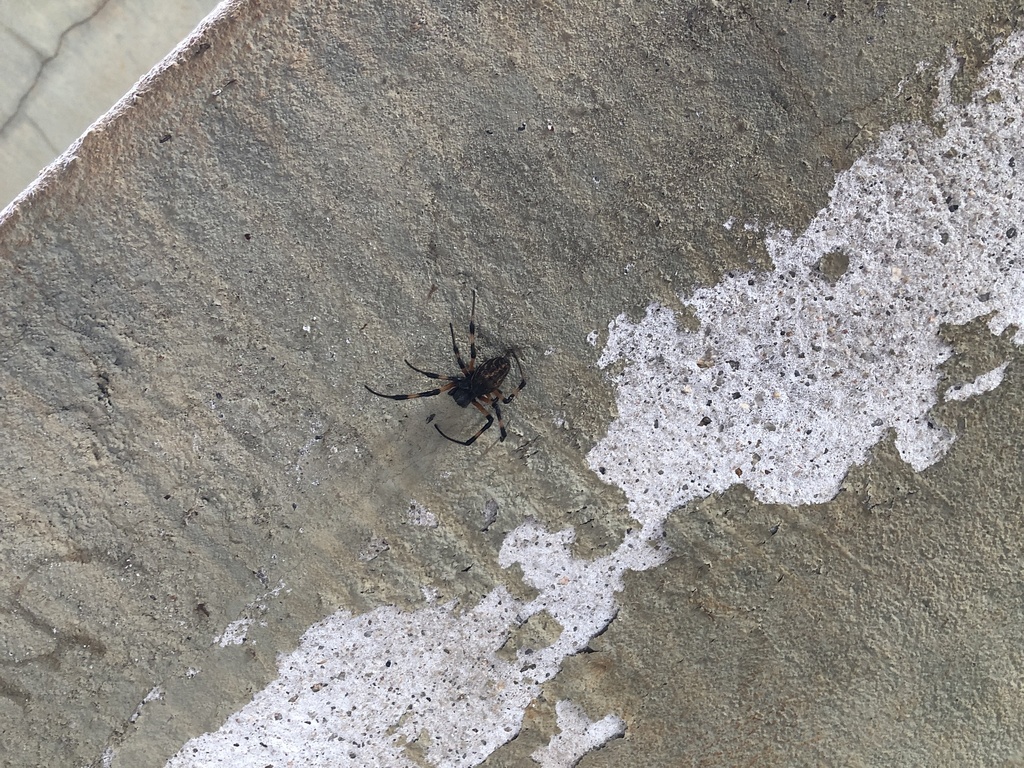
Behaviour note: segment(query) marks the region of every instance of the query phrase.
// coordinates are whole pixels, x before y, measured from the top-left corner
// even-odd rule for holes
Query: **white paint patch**
[[[993,370],[979,376],[973,381],[951,387],[944,395],[944,399],[948,401],[961,401],[996,388],[1002,382],[1008,363],[1004,363]]]
[[[279,677],[216,732],[190,741],[167,765],[191,767],[223,765],[260,767],[270,764],[318,766],[404,767],[416,765],[405,753],[406,746],[417,742],[433,764],[472,766],[515,732],[501,730],[527,701],[518,687],[502,688],[496,684],[519,675],[515,668],[495,656],[516,618],[518,604],[503,590],[496,590],[476,608],[459,617],[452,603],[408,614],[386,607],[358,617],[341,611],[308,629],[295,652],[279,658]]]
[[[425,506],[413,500],[410,504],[407,514],[408,521],[413,525],[431,528],[437,528],[439,524],[437,517]]]
[[[254,620],[247,618],[243,618],[232,622],[227,625],[221,635],[214,638],[214,642],[223,647],[230,645],[241,645],[245,641],[249,628],[252,624]]]
[[[308,629],[295,651],[278,659],[279,677],[217,731],[189,741],[167,765],[180,768],[231,764],[239,768],[294,764],[307,766],[411,768],[421,764],[409,756],[407,749],[422,751],[430,764],[454,767],[474,766],[518,733],[525,710],[544,682],[556,673],[565,657],[581,650],[616,614],[614,592],[621,590],[624,571],[650,569],[666,557],[632,533],[616,553],[590,562],[571,557],[572,531],[549,533],[533,522],[514,530],[503,544],[499,560],[505,568],[517,563],[540,594],[528,603],[517,600],[499,586],[473,608],[459,615],[454,602],[409,613],[385,607],[357,617],[341,611]],[[544,610],[564,628],[554,643],[544,649],[518,649],[514,663],[498,655],[511,631]],[[621,732],[606,723],[563,741],[596,745]]]
[[[573,768],[585,754],[614,738],[621,737],[625,732],[625,724],[620,718],[610,715],[596,722],[590,720],[579,706],[565,700],[556,703],[556,718],[560,732],[551,738],[548,745],[533,752],[530,757],[543,768]]]
[[[589,562],[571,556],[572,531],[550,533],[531,520],[508,534],[498,558],[503,568],[517,564],[538,596],[526,603],[500,586],[461,615],[454,604],[429,605],[411,614],[385,607],[358,617],[340,612],[309,628],[295,651],[279,658],[279,677],[221,728],[187,743],[168,766],[475,766],[519,732],[526,707],[564,662],[614,619],[623,573],[657,567],[668,555],[651,545],[674,506],[742,482],[761,499],[798,504],[830,499],[847,470],[892,428],[902,456],[919,471],[943,456],[953,437],[928,420],[948,349],[936,334],[941,323],[962,323],[987,314],[993,334],[1024,320],[1024,271],[1018,229],[1024,229],[1024,192],[1017,180],[1017,157],[1024,159],[1021,115],[1024,85],[1014,71],[1024,52],[1024,36],[1010,38],[984,76],[986,84],[971,104],[959,110],[949,99],[948,67],[937,112],[944,121],[942,136],[923,124],[897,127],[882,137],[879,147],[838,178],[831,202],[799,237],[776,231],[765,240],[776,267],[772,273],[735,276],[684,299],[701,323],[699,332],[681,331],[671,310],[653,304],[637,324],[622,316],[613,323],[601,364],[625,360],[617,382],[619,417],[588,458],[595,471],[623,488],[643,529],[628,532],[615,553]],[[564,765],[624,731],[616,717],[593,723],[571,703],[558,704],[559,735],[533,756],[544,765]],[[543,613],[563,628],[550,646],[499,653],[517,627]],[[977,381],[973,394],[1003,375],[998,368]],[[824,257],[833,285],[817,267]]]
[[[683,300],[702,324],[697,332],[682,331],[672,311],[653,303],[639,323],[622,316],[612,323],[600,366],[624,359],[625,367],[616,377],[619,417],[587,458],[592,468],[626,491],[634,517],[656,526],[674,507],[742,483],[762,501],[795,504],[831,500],[851,465],[865,462],[869,450],[893,429],[900,456],[919,472],[943,457],[954,437],[929,417],[941,377],[940,366],[952,352],[937,334],[942,323],[961,324],[989,314],[992,333],[1024,324],[1024,190],[1016,165],[1024,163],[1021,123],[1024,83],[1014,69],[1024,51],[1024,37],[1010,38],[983,77],[983,86],[966,108],[953,105],[948,92],[956,64],[944,69],[936,114],[945,121],[941,134],[922,123],[896,127],[883,136],[878,147],[838,177],[829,202],[799,238],[780,230],[765,240],[775,271],[734,275]],[[847,267],[832,285],[818,265],[824,261]],[[1024,343],[1024,332],[1018,331],[1013,341]]]

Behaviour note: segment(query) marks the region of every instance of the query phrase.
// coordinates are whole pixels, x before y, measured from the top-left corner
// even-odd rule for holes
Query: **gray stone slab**
[[[1020,570],[1021,384],[1012,334],[994,336],[980,319],[943,330],[955,354],[943,373],[962,382],[1010,361],[996,391],[936,407],[934,419],[959,435],[943,459],[921,473],[906,464],[891,436],[876,443],[826,504],[767,503],[740,486],[665,511],[663,563],[628,575],[597,636],[572,645],[556,591],[593,572],[538,573],[506,553],[564,546],[574,564],[613,560],[638,529],[636,499],[589,466],[588,456],[618,414],[616,377],[627,364],[597,367],[609,323],[623,312],[635,322],[658,300],[697,330],[680,297],[743,272],[771,274],[765,227],[802,231],[827,204],[836,178],[895,124],[931,119],[949,44],[961,61],[952,101],[967,101],[1002,39],[1019,24],[996,4],[857,7],[807,4],[364,5],[271,0],[233,4],[91,132],[0,218],[0,414],[0,761],[10,766],[203,764],[185,742],[220,728],[279,676],[307,629],[346,610],[339,632],[376,641],[374,619],[412,628],[425,610],[450,631],[455,652],[477,640],[464,624],[502,588],[517,609],[555,593],[545,609],[478,632],[499,641],[486,660],[527,676],[531,653],[567,643],[558,674],[537,680],[509,732],[460,735],[462,756],[430,752],[451,734],[426,728],[411,739],[395,717],[396,746],[409,764],[546,765],[580,765],[993,763],[1020,757]],[[432,386],[401,362],[453,374],[449,321],[463,340],[474,290],[481,357],[518,350],[529,385],[507,409],[508,440],[488,431],[470,448],[444,441],[433,428],[469,436],[484,417],[443,397],[399,403],[372,397],[363,385],[394,394]],[[358,679],[303,677],[293,696],[351,697]],[[458,685],[431,708],[464,706],[485,716],[507,691],[459,703]],[[370,681],[391,658],[351,646]],[[257,737],[239,748],[236,765],[267,764]],[[339,709],[308,726],[325,734],[352,711]],[[370,766],[375,740],[344,760]],[[436,668],[414,654],[408,680]],[[278,720],[301,719],[282,697]],[[574,735],[565,751],[549,740],[560,732]],[[841,281],[845,267],[825,267],[825,278]]]

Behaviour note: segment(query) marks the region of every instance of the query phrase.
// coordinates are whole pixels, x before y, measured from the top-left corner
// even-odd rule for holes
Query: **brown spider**
[[[458,440],[447,435],[435,424],[435,428],[441,436],[453,442],[469,446],[493,424],[496,415],[500,430],[499,441],[505,441],[507,433],[499,405],[510,403],[526,384],[518,358],[512,350],[484,361],[480,366],[476,366],[477,349],[475,343],[475,305],[476,293],[474,290],[469,328],[470,359],[468,365],[464,362],[455,338],[453,324],[449,324],[454,354],[463,375],[454,377],[446,376],[420,369],[405,360],[410,368],[430,378],[442,380],[448,382],[439,388],[417,393],[390,395],[378,392],[365,385],[366,389],[374,395],[395,400],[404,400],[435,396],[447,391],[459,407],[466,407],[471,404],[486,417],[486,421],[476,434],[465,440]],[[520,383],[506,396],[500,388],[511,369],[511,358],[515,361],[521,377]],[[488,411],[488,407],[494,411],[493,417]]]

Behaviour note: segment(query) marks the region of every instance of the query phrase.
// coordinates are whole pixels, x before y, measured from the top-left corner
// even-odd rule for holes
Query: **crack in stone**
[[[25,104],[40,82],[47,67],[59,54],[67,35],[76,29],[89,23],[105,9],[111,0],[103,0],[92,13],[66,28],[60,35],[52,55],[42,58],[32,82],[19,99],[12,113],[0,126],[0,138],[4,135],[16,117],[20,114]],[[34,46],[28,45],[32,50],[36,50]],[[49,145],[49,136],[47,140]]]

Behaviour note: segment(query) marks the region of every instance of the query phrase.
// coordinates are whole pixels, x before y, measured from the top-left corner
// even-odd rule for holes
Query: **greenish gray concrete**
[[[275,676],[275,655],[293,649],[305,628],[337,609],[419,608],[425,586],[470,605],[507,577],[495,560],[505,534],[530,516],[553,530],[574,525],[579,556],[607,554],[632,524],[621,494],[595,478],[583,458],[614,415],[614,397],[586,337],[625,309],[637,316],[652,299],[678,306],[678,292],[769,262],[758,235],[722,222],[757,221],[799,230],[825,203],[834,179],[889,125],[929,115],[937,66],[951,43],[966,65],[956,92],[968,94],[997,41],[1020,23],[1001,3],[849,6],[807,3],[572,4],[347,6],[266,0],[234,6],[0,220],[2,455],[0,478],[0,760],[5,765],[98,765],[162,766],[189,738],[217,728]],[[596,718],[615,711],[627,724],[626,736],[585,757],[580,765],[821,764],[923,765],[1003,762],[1020,754],[1020,567],[1020,353],[1004,343],[1012,367],[997,393],[944,407],[965,429],[948,457],[916,475],[883,444],[829,505],[789,508],[758,504],[738,490],[676,511],[666,533],[675,555],[666,566],[630,576],[619,616],[587,653],[573,657],[526,714],[522,733],[484,763],[521,766],[554,732],[554,701],[569,696]],[[469,450],[438,440],[434,421],[465,435],[477,422],[442,401],[395,403],[371,398],[362,386],[408,392],[423,383],[401,361],[450,372],[448,322],[464,327],[473,289],[484,350],[519,349],[531,383],[509,410],[509,440],[497,445],[491,433]],[[222,648],[212,640],[241,616],[255,620],[245,644]],[[997,342],[970,328],[952,331],[964,359]],[[437,514],[437,529],[410,523],[409,498]],[[138,709],[156,687],[162,698]]]

